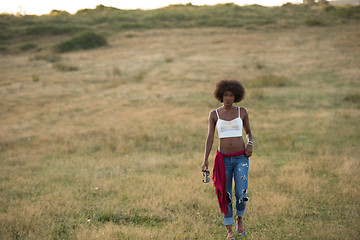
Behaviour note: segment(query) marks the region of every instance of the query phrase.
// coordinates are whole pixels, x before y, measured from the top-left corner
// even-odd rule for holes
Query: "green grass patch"
[[[58,54],[53,53],[49,52],[45,52],[43,53],[39,53],[34,56],[30,58],[31,61],[36,60],[36,61],[41,60],[52,63],[57,62],[61,60],[61,56]]]
[[[60,71],[68,72],[71,71],[77,71],[79,68],[76,66],[71,65],[59,62],[60,63],[56,63],[52,65],[53,69]]]
[[[170,63],[174,61],[175,60],[171,57],[167,57],[164,59],[166,63]]]
[[[112,73],[114,77],[115,76],[121,76],[122,74],[122,72],[120,68],[119,67],[115,67],[114,65]]]
[[[25,32],[26,35],[39,36],[51,35],[55,35],[70,34],[79,32],[84,30],[84,27],[73,26],[65,25],[51,25],[51,23],[48,25],[39,25],[28,27]]]
[[[137,73],[134,77],[134,82],[138,82],[136,83],[143,81],[145,74],[145,72],[143,71],[141,71]]]
[[[126,214],[118,213],[120,214],[108,213],[103,213],[98,216],[96,220],[102,223],[111,222],[112,222],[116,224],[123,224],[138,225],[142,225],[146,227],[159,227],[163,226],[164,222],[165,224],[167,220],[168,219],[157,216],[148,216],[140,214],[134,213],[136,214]]]
[[[290,85],[290,82],[288,78],[282,76],[272,75],[261,75],[250,81],[249,82],[247,85],[247,86],[252,87],[281,87]]]
[[[39,82],[40,80],[40,76],[35,74],[33,75],[32,76],[32,81],[35,82]]]

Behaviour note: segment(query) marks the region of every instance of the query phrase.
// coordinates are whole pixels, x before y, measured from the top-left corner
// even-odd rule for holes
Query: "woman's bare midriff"
[[[219,149],[221,152],[230,153],[240,151],[245,149],[245,144],[242,137],[231,137],[229,138],[221,138],[220,141],[219,145]]]

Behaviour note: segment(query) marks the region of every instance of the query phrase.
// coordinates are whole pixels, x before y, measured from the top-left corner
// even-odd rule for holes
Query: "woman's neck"
[[[230,105],[223,105],[223,109],[226,111],[231,111],[233,109],[233,105],[228,106]]]

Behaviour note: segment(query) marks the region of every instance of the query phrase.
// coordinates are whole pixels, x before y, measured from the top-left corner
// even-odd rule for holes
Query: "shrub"
[[[97,34],[90,31],[86,31],[79,34],[68,40],[59,43],[54,46],[54,51],[60,53],[68,52],[78,50],[84,50],[91,49],[107,45],[107,39],[102,36]]]
[[[166,63],[170,63],[173,62],[173,58],[171,57],[167,57],[164,59]]]
[[[14,36],[14,31],[13,31],[8,27],[6,26],[1,24],[0,27],[1,27],[0,36],[0,41],[3,40],[8,40],[13,38]]]
[[[309,19],[305,21],[305,25],[308,26],[312,27],[313,26],[323,26],[326,24],[322,21],[317,19]]]
[[[67,11],[57,10],[52,10],[49,15],[52,16],[66,16],[70,15]]]
[[[330,5],[328,7],[327,5],[324,9],[325,12],[336,12],[336,8],[334,6]]]
[[[346,19],[360,19],[360,4],[359,6],[347,7],[340,7],[336,8],[336,11],[334,11],[337,17],[343,18]]]
[[[19,48],[20,50],[25,51],[32,49],[37,47],[37,45],[33,43],[28,43],[21,45]]]
[[[40,78],[39,75],[34,74],[33,76],[32,74],[32,78],[33,82],[39,82]]]
[[[135,37],[135,35],[131,33],[127,34],[124,36],[127,38],[131,38]]]
[[[122,72],[119,67],[113,67],[113,75],[116,76],[121,76],[122,74]]]
[[[56,70],[61,71],[77,71],[78,69],[78,67],[76,66],[74,66],[62,63],[55,63],[57,64],[53,64],[53,68]]]
[[[344,100],[348,102],[359,103],[360,103],[360,94],[358,93],[354,93],[356,94],[349,94],[344,97]]]
[[[138,82],[137,83],[142,81],[144,78],[145,73],[142,71],[138,72],[134,77],[134,82]]]
[[[260,62],[256,62],[256,64],[255,64],[257,69],[261,70],[261,69],[265,68],[265,64],[264,64]]]
[[[289,2],[286,3],[285,3],[280,7],[292,7],[295,5]]]

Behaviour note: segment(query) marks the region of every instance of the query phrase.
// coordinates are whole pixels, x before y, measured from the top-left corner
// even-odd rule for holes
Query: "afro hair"
[[[242,100],[243,100],[245,93],[245,89],[241,83],[239,81],[235,80],[229,80],[225,79],[218,82],[217,83],[213,94],[216,99],[220,102],[222,103],[223,101],[223,96],[226,91],[230,91],[234,93],[235,97],[234,103],[235,102],[239,102]]]

